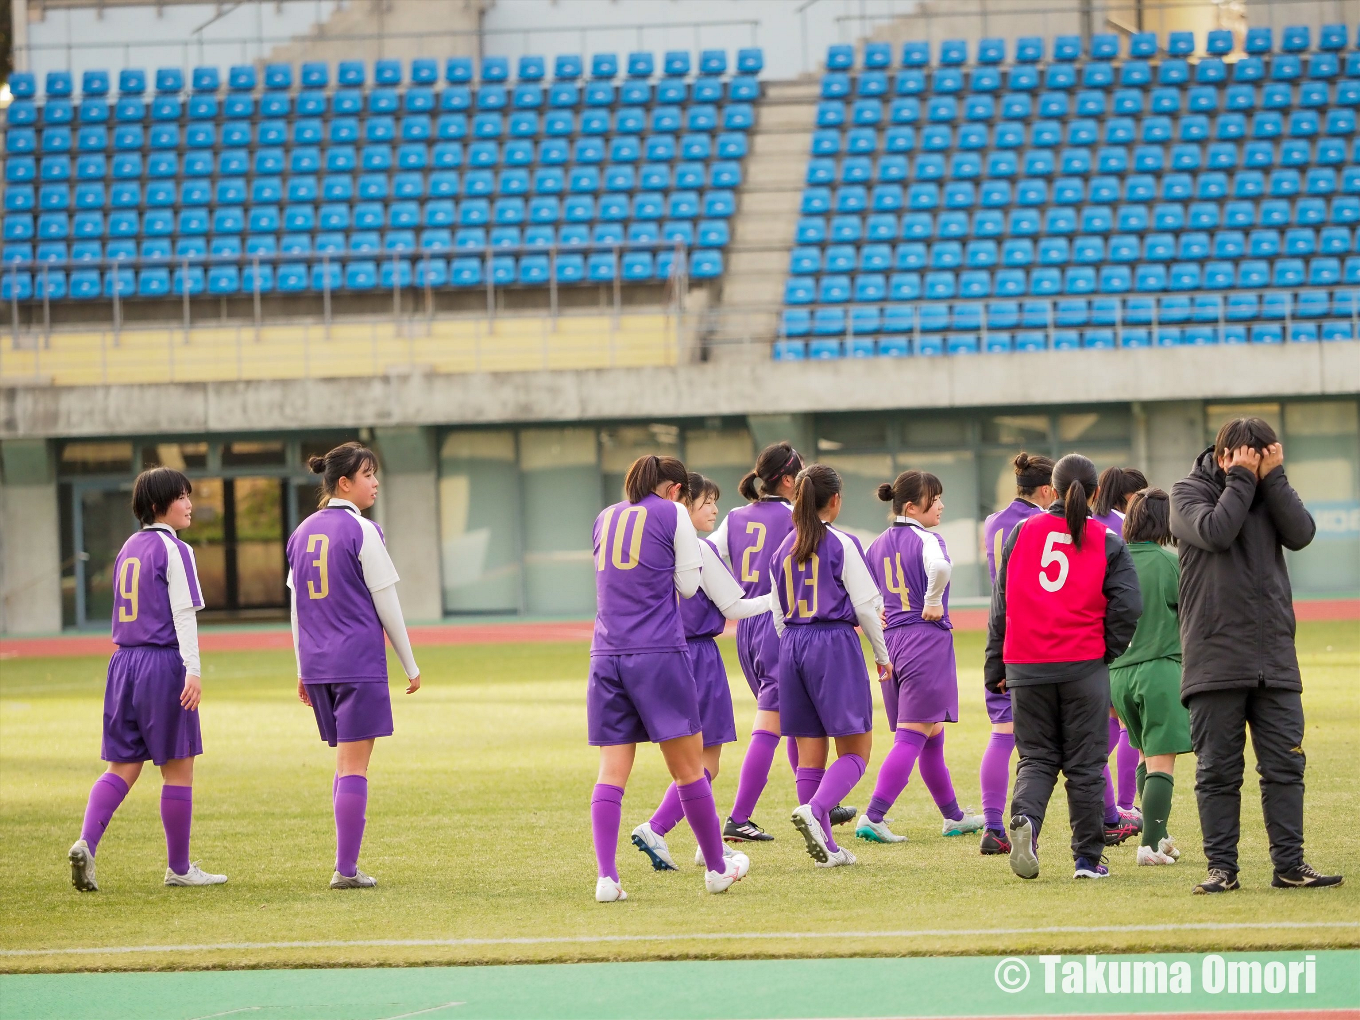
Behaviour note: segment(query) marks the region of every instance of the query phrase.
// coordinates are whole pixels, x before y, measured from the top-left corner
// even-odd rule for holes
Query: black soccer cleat
[[[1205,881],[1193,887],[1192,894],[1209,894],[1224,893],[1239,890],[1240,886],[1236,874],[1219,868],[1211,868]]]
[[[1285,872],[1275,871],[1271,885],[1275,888],[1320,888],[1340,886],[1345,883],[1342,875],[1324,875],[1318,872],[1305,861],[1296,867]]]
[[[724,827],[723,834],[724,840],[730,843],[772,841],[776,838],[765,831],[751,819],[737,825],[729,815]]]
[[[985,856],[1004,855],[1009,855],[1011,846],[1007,833],[1000,829],[985,829],[980,844],[980,853]]]
[[[850,805],[838,805],[829,812],[830,825],[837,826],[845,824],[855,819],[858,813],[857,807]]]

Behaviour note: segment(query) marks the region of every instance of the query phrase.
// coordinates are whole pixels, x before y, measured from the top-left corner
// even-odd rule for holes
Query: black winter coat
[[[1283,549],[1302,550],[1315,537],[1315,523],[1280,466],[1259,481],[1247,468],[1234,467],[1225,474],[1216,464],[1212,447],[1199,456],[1190,474],[1172,487],[1170,528],[1179,545],[1180,575],[1180,627],[1183,652],[1181,699],[1210,690],[1263,686],[1300,690],[1302,686],[1295,646],[1295,622],[1292,595]]]

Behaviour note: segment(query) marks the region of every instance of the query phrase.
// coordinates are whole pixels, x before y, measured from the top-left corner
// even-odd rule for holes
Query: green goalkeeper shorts
[[[1112,705],[1127,728],[1130,745],[1142,751],[1144,756],[1190,753],[1192,746],[1188,711],[1180,702],[1181,663],[1171,658],[1159,658],[1110,670]]]

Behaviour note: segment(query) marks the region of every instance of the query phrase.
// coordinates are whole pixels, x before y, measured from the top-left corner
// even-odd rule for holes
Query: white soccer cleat
[[[597,880],[595,898],[598,903],[605,903],[623,901],[628,898],[620,883],[606,876],[599,876]]]
[[[205,886],[225,884],[228,880],[226,875],[213,874],[202,871],[196,863],[191,863],[187,872],[181,876],[167,867],[164,883],[167,887],[188,887]]]
[[[885,816],[882,822],[872,822],[866,814],[860,816],[856,827],[855,834],[859,838],[878,843],[897,843],[906,842],[908,837],[893,833],[887,824],[888,820]]]
[[[829,853],[827,861],[815,863],[815,867],[826,869],[857,864],[857,857],[847,848],[841,847],[834,852]]]
[[[98,887],[95,875],[95,859],[84,839],[80,839],[69,849],[68,858],[71,868],[71,881],[76,890],[83,892],[98,891]]]
[[[706,866],[706,860],[703,854],[702,848],[696,847],[695,857],[694,862],[696,866]],[[725,858],[730,858],[739,853],[724,843],[723,850]]]
[[[1173,839],[1168,835],[1160,840],[1157,848],[1159,852],[1169,857],[1174,861],[1179,860],[1181,854],[1179,850],[1175,845]]]
[[[1137,849],[1136,865],[1143,866],[1174,865],[1176,860],[1158,849],[1145,845],[1139,845]]]
[[[653,830],[648,820],[633,830],[631,840],[638,850],[647,855],[655,871],[678,870],[664,838]]]
[[[956,820],[944,819],[942,826],[942,836],[951,837],[975,833],[981,831],[985,826],[985,816],[981,814],[973,814],[970,808],[965,808],[963,818]]]
[[[820,821],[813,814],[810,805],[801,805],[792,812],[791,821],[804,837],[807,847],[807,851],[816,863],[824,863],[829,859],[830,853]]]
[[[1039,870],[1036,841],[1033,836],[1033,823],[1027,816],[1015,815],[1008,824],[1008,833],[1011,844],[1009,859],[1011,868],[1014,874],[1023,879],[1032,879],[1038,876]]]
[[[725,868],[723,872],[711,871],[705,871],[705,888],[709,893],[716,894],[727,891],[731,886],[745,877],[749,871],[749,858],[745,854],[735,851],[731,857],[724,856]]]
[[[338,871],[334,871],[329,887],[336,890],[347,889],[374,888],[377,884],[377,879],[364,873],[356,867],[354,876],[343,876]]]

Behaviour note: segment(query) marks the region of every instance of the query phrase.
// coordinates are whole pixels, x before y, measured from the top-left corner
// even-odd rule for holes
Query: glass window
[[[1257,403],[1253,404],[1210,404],[1205,406],[1206,443],[1212,444],[1223,424],[1233,419],[1245,417],[1259,417],[1266,421],[1278,434],[1282,431],[1281,410],[1279,403]]]
[[[842,509],[835,525],[856,536],[865,547],[887,527],[890,505],[880,501],[877,496],[877,485],[895,478],[891,453],[884,452],[877,454],[822,454],[819,461],[832,467],[842,476]]]
[[[908,447],[930,447],[955,446],[968,443],[970,439],[970,419],[960,416],[932,414],[909,417],[903,423],[903,444]]]
[[[286,461],[286,449],[283,441],[239,441],[224,444],[222,452],[222,463],[224,467],[245,466],[284,465]]]
[[[1288,554],[1290,571],[1296,590],[1315,592],[1347,592],[1360,588],[1360,405],[1353,401],[1295,402],[1285,406],[1285,471],[1315,520],[1317,528],[1313,543],[1302,550]]]
[[[73,442],[63,445],[59,470],[64,475],[129,474],[133,469],[133,446],[131,442]]]
[[[315,434],[303,437],[300,441],[299,446],[300,463],[305,469],[310,456],[323,456],[332,449],[346,442],[359,441],[359,434],[353,431]]]
[[[817,420],[817,448],[819,452],[846,450],[884,450],[889,444],[888,429],[891,421],[888,416],[881,414],[842,414],[821,416]]]
[[[517,612],[521,606],[520,512],[520,477],[516,461],[515,434],[510,430],[452,432],[445,437],[440,452],[439,475],[440,536],[445,610],[449,612]]]
[[[897,471],[912,469],[930,472],[940,478],[943,488],[944,511],[938,531],[945,543],[954,568],[951,583],[951,597],[969,597],[988,592],[985,557],[979,558],[981,538],[977,467],[974,455],[970,450],[947,452],[915,452],[899,454],[896,459]]]
[[[1012,413],[985,417],[982,422],[982,438],[984,442],[1010,445],[1045,444],[1049,441],[1051,425],[1049,415],[1045,413]]]
[[[597,451],[597,431],[592,428],[543,428],[522,430],[519,435],[526,611],[535,614],[562,616],[591,614],[595,607],[592,538],[593,521],[602,508],[602,483]]]
[[[680,431],[677,426],[666,424],[612,426],[601,430],[599,435],[601,466],[604,488],[602,505],[607,505],[622,499],[623,485],[628,469],[637,458],[647,455],[678,456]]]
[[[1058,416],[1058,438],[1061,443],[1116,441],[1125,444],[1130,441],[1132,430],[1132,415],[1128,408],[1120,407],[1064,414]]]
[[[142,450],[142,470],[160,466],[169,467],[180,471],[197,470],[205,470],[208,465],[208,445],[205,441],[193,443],[162,443],[144,446]]]
[[[192,525],[178,535],[187,543],[193,547],[198,574],[206,609],[222,609],[228,607],[225,488],[221,478],[202,478],[194,480]]]
[[[719,518],[726,512],[745,503],[738,490],[739,481],[753,467],[755,454],[750,432],[745,428],[714,428],[690,429],[684,432],[684,459],[688,468],[712,479],[720,487]]]
[[[283,534],[283,511],[284,481],[276,476],[232,479],[235,534],[235,564],[238,608],[275,607],[285,605],[286,599]]]

